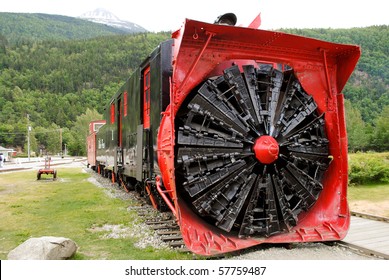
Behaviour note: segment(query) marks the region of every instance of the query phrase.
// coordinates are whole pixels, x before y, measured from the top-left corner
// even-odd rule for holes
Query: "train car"
[[[158,129],[162,117],[161,112],[165,111],[169,103],[170,95],[169,81],[172,75],[171,57],[172,53],[172,39],[161,44],[154,51],[132,75],[107,104],[105,112],[106,123],[97,134],[97,140],[98,144],[96,165],[101,172],[114,180],[119,179],[127,188],[132,189],[141,185],[160,174],[156,153]]]
[[[213,24],[187,19],[182,27],[172,34],[172,39],[162,43],[152,52],[108,103],[105,118],[107,123],[97,132],[97,170],[131,190],[135,189],[147,195],[155,208],[171,210],[175,216],[187,248],[197,254],[212,255],[234,251],[263,243],[284,243],[340,240],[346,235],[350,220],[347,198],[347,142],[342,91],[360,56],[360,47],[351,45],[337,44],[279,32],[234,26],[236,19],[230,14]]]
[[[90,122],[89,127],[89,133],[86,140],[87,140],[87,166],[93,168],[91,169],[95,169],[96,165],[96,150],[97,152],[96,145],[96,135],[97,131],[107,122],[104,120],[98,120]]]

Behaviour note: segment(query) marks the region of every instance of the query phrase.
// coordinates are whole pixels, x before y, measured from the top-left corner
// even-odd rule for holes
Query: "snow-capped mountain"
[[[85,12],[87,13],[82,14],[79,18],[97,23],[103,24],[117,28],[125,31],[131,33],[145,32],[148,31],[144,28],[134,23],[127,21],[122,20],[110,12],[102,8],[98,8],[93,11]]]

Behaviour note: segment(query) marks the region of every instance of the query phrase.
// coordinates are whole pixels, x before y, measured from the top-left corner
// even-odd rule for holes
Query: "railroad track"
[[[8,167],[2,168],[0,169],[0,173],[5,172],[11,172],[16,171],[29,170],[40,167],[44,167],[45,166],[44,163],[40,162],[22,162],[22,163],[15,164],[14,163],[12,167]],[[54,162],[49,165],[54,166],[58,166],[70,164],[74,162],[80,162],[86,165],[84,162],[85,162],[85,159],[80,158],[80,159],[67,160],[59,162]],[[22,166],[25,165],[29,165],[33,164],[35,163],[35,165],[33,166]]]
[[[151,229],[154,230],[159,237],[161,241],[166,243],[170,247],[177,250],[182,251],[189,251],[186,247],[183,241],[181,233],[178,225],[173,216],[170,212],[161,213],[155,210],[149,205],[146,205],[141,207],[136,208],[137,214],[145,220],[145,224]],[[142,196],[138,198],[143,200]]]

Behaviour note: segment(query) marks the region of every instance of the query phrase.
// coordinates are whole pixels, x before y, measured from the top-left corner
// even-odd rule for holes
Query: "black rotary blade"
[[[289,230],[298,223],[298,215],[303,211],[308,211],[317,200],[323,187],[321,180],[330,163],[328,141],[326,137],[324,115],[317,114],[317,105],[313,97],[305,92],[292,70],[283,72],[275,69],[270,65],[244,65],[242,74],[237,66],[233,66],[223,71],[223,75],[207,80],[191,93],[178,112],[175,121],[176,140],[175,153],[175,172],[178,192],[181,197],[206,223],[210,223],[227,232],[236,232],[240,237],[253,236],[268,236]]]

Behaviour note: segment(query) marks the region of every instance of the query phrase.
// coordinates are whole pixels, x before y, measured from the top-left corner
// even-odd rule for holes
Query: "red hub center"
[[[277,160],[279,153],[279,146],[276,140],[271,136],[264,135],[264,136],[259,137],[256,141],[253,148],[256,158],[263,164],[270,164]]]

